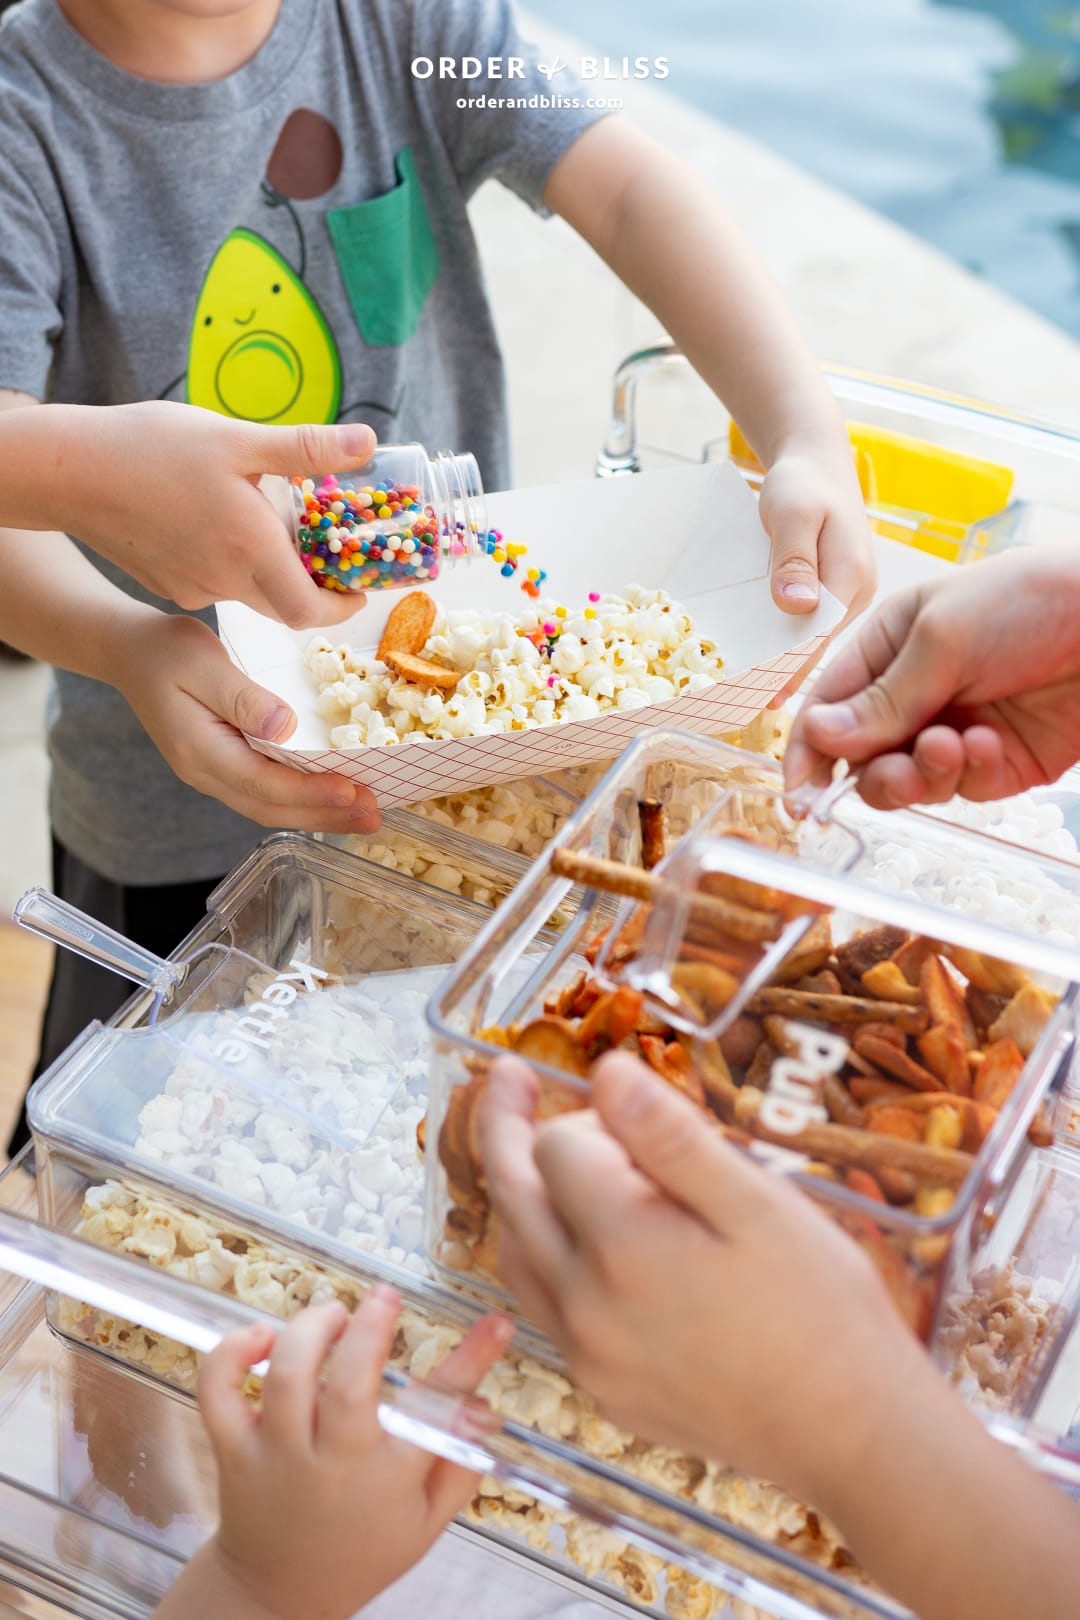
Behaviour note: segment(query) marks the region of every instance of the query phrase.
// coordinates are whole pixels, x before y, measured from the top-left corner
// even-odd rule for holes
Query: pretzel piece
[[[555,875],[592,888],[649,903],[665,898],[676,903],[685,901],[691,918],[740,940],[766,941],[778,939],[784,920],[777,914],[752,908],[709,894],[697,892],[689,896],[659,875],[585,852],[557,846],[550,855],[550,868]]]
[[[919,1091],[928,1092],[944,1091],[945,1086],[935,1075],[911,1058],[905,1050],[879,1037],[870,1035],[860,1038],[859,1051],[883,1072]]]
[[[978,1045],[976,1032],[968,1011],[961,988],[938,954],[927,956],[921,971],[920,989],[932,1023],[939,1025],[955,1025],[960,1032],[966,1051]]]
[[[756,993],[750,1000],[747,1010],[756,1014],[775,1012],[792,1018],[846,1025],[871,1023],[878,1021],[891,1023],[903,1032],[917,1034],[927,1027],[928,1020],[924,1008],[848,995],[822,995],[780,987],[767,986]]]
[[[657,798],[648,797],[639,799],[638,803],[641,843],[641,861],[645,871],[650,871],[664,859],[667,841],[666,813],[663,803]]]

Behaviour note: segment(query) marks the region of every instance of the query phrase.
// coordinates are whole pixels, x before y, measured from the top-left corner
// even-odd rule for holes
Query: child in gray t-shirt
[[[41,0],[21,0],[0,23],[0,404],[178,399],[264,423],[368,421],[380,436],[475,450],[489,488],[509,482],[503,369],[465,204],[485,178],[497,176],[534,209],[559,212],[650,306],[736,415],[768,469],[760,510],[774,541],[774,593],[791,612],[814,606],[818,576],[847,602],[862,603],[870,581],[869,543],[845,434],[834,406],[768,277],[726,222],[713,196],[680,162],[602,110],[568,71],[548,79],[505,0]],[[239,732],[283,736],[291,720],[236,674],[210,630],[139,587],[115,556],[84,558],[62,534],[34,540],[9,530],[0,640],[33,646],[59,670],[50,716],[51,811],[59,885],[120,926],[157,929],[153,943],[170,946],[191,923],[200,895],[269,825],[352,831],[372,824],[371,799],[338,777],[304,777],[253,753]],[[50,999],[45,1056],[55,1053],[116,992],[67,965],[73,982]],[[145,523],[127,538],[132,552],[154,546],[154,467],[146,467]]]

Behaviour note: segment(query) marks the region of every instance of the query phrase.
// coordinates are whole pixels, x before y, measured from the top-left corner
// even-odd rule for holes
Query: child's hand
[[[711,189],[676,157],[619,117],[599,120],[572,144],[554,167],[544,188],[544,202],[582,235],[638,298],[642,299],[730,411],[768,470],[762,492],[760,517],[773,542],[773,596],[786,612],[806,615],[817,605],[819,579],[854,615],[868,603],[875,583],[874,557],[849,441],[839,410],[767,270],[728,219]],[[657,251],[664,242],[679,242],[678,253]]]
[[[429,1548],[475,1491],[475,1475],[384,1434],[377,1419],[382,1370],[390,1354],[400,1303],[393,1289],[374,1285],[351,1320],[341,1304],[307,1308],[274,1342],[272,1330],[257,1327],[228,1337],[206,1361],[199,1380],[199,1403],[220,1468],[221,1516],[217,1535],[202,1555],[205,1579],[220,1583],[210,1613],[242,1620],[266,1615],[278,1620],[348,1620],[379,1592],[407,1571]],[[504,1317],[488,1317],[476,1325],[431,1380],[450,1392],[469,1394],[499,1357],[512,1335],[512,1324]],[[260,1412],[246,1401],[239,1388],[246,1372],[270,1351]]]
[[[853,1552],[886,1589],[927,1620],[1015,1620],[1015,1616],[1080,1614],[1075,1505],[982,1429],[898,1318],[883,1285],[863,1254],[810,1199],[724,1142],[693,1105],[628,1054],[607,1056],[592,1073],[596,1114],[576,1113],[533,1126],[534,1078],[517,1058],[494,1065],[482,1121],[488,1188],[504,1223],[503,1274],[528,1311],[566,1355],[571,1369],[620,1425],[697,1457],[706,1456],[772,1480],[835,1519]]]
[[[874,1437],[882,1390],[903,1388],[935,1373],[914,1338],[902,1326],[884,1286],[858,1247],[796,1188],[760,1169],[713,1131],[697,1109],[628,1054],[605,1057],[592,1072],[595,1113],[574,1113],[534,1126],[535,1079],[519,1059],[501,1059],[493,1068],[481,1125],[488,1190],[504,1225],[499,1270],[526,1311],[566,1355],[570,1368],[616,1423],[658,1442],[772,1479],[814,1502],[834,1477],[849,1479]]]
[[[295,628],[337,624],[358,611],[364,596],[320,590],[305,571],[284,521],[258,486],[265,474],[316,476],[364,464],[375,450],[375,433],[364,425],[269,427],[234,421],[207,410],[165,401],[95,410],[50,406],[39,420],[57,424],[57,465],[78,467],[78,476],[56,481],[56,500],[68,499],[48,524],[65,528],[159,596],[189,611],[232,598]]]
[[[347,834],[374,832],[381,821],[371,790],[333,773],[308,774],[258,754],[245,739],[245,734],[270,742],[283,742],[296,728],[296,716],[287,704],[240,672],[213,631],[196,619],[143,609],[125,619],[125,631],[112,652],[109,679],[124,695],[158,749],[180,780],[262,826]]]
[[[891,597],[822,674],[812,697],[797,715],[784,763],[788,788],[827,781],[838,757],[859,766],[859,791],[868,802],[886,810],[923,802],[944,802],[956,793],[975,800],[997,799],[1055,779],[1080,757],[1080,560],[1074,548],[1022,548]]]
[[[848,620],[864,608],[872,597],[876,581],[876,565],[861,493],[847,444],[830,442],[821,446],[795,447],[782,451],[772,463],[762,484],[759,508],[761,520],[772,542],[771,567],[773,597],[779,607],[791,614],[810,613],[818,604],[820,583],[848,608]]]

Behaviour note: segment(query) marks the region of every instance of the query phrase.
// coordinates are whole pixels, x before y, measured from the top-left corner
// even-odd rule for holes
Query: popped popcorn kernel
[[[590,595],[590,605],[579,613],[545,600],[518,615],[439,610],[421,656],[444,661],[461,673],[456,688],[446,694],[429,692],[395,674],[376,658],[314,638],[304,656],[317,688],[317,711],[328,723],[332,747],[389,746],[423,737],[439,740],[498,734],[590,719],[612,711],[627,712],[686,693],[702,691],[722,678],[723,660],[713,642],[695,632],[689,615],[664,592],[631,584],[622,595]]]

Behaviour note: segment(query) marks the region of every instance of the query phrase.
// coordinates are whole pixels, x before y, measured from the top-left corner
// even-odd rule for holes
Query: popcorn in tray
[[[331,747],[392,746],[416,738],[463,738],[589,719],[610,711],[628,711],[705,689],[720,679],[723,663],[715,644],[695,633],[690,616],[664,592],[630,585],[622,596],[590,596],[590,605],[575,614],[550,602],[538,602],[516,615],[443,610],[422,592],[414,592],[396,604],[374,657],[316,638],[307,648],[306,661],[319,687],[318,710],[329,723]]]

